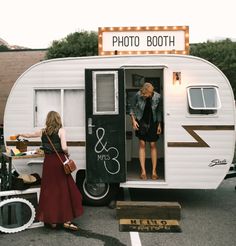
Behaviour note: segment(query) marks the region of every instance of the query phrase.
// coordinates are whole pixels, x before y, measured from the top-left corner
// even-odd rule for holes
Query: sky
[[[190,43],[206,42],[208,40],[215,40],[229,38],[236,42],[236,16],[235,12],[236,8],[236,0],[226,0],[222,1],[210,0],[117,0],[34,0],[0,0],[0,37],[11,45],[18,45],[33,49],[48,48],[54,40],[60,40],[72,33],[80,31],[98,31],[98,27],[114,27],[145,26],[189,26]]]

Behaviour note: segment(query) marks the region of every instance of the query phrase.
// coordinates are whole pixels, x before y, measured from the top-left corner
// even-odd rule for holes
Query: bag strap
[[[53,144],[51,140],[47,134],[45,130],[44,132],[47,137],[49,141],[49,142],[57,155],[62,164],[64,165],[64,163],[61,158],[59,154],[58,153],[58,152]]]

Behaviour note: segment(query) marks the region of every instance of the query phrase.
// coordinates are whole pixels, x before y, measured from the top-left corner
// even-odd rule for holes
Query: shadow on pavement
[[[103,242],[104,242],[104,246],[111,246],[109,245],[116,246],[126,246],[126,245],[122,243],[116,238],[109,236],[101,234],[96,233],[88,230],[80,229],[79,230],[79,231],[67,231],[74,235],[80,237],[90,238],[99,240]]]

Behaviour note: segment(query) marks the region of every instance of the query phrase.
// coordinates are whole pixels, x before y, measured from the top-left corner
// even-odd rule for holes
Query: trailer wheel
[[[87,183],[84,170],[81,170],[77,173],[76,178],[76,183],[82,195],[83,199],[83,204],[95,206],[99,206],[108,205],[115,197],[118,192],[119,188],[119,184],[99,183]]]

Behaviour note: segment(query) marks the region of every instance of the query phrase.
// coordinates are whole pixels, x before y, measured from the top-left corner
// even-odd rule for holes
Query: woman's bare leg
[[[139,158],[141,169],[141,175],[145,175],[146,176],[145,160],[146,159],[145,146],[145,144],[146,146],[145,141],[141,140],[139,140]]]
[[[157,178],[155,178],[157,175],[157,151],[156,142],[150,142],[151,159],[152,163],[152,178],[155,179]]]

